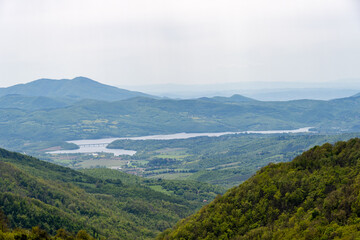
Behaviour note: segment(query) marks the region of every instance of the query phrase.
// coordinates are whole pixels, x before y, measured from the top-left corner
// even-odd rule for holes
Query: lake
[[[56,154],[60,154],[83,153],[92,153],[101,152],[112,153],[116,156],[123,155],[135,155],[136,151],[120,149],[110,149],[106,148],[107,145],[116,140],[166,140],[181,139],[185,139],[204,136],[211,137],[217,137],[225,135],[234,134],[279,134],[300,133],[304,133],[309,132],[312,127],[306,127],[293,130],[279,130],[257,131],[251,131],[229,132],[207,133],[181,133],[161,135],[155,135],[135,137],[106,138],[100,139],[96,139],[78,140],[66,141],[69,143],[73,143],[79,146],[81,148],[74,150],[66,150],[52,151],[47,153]]]

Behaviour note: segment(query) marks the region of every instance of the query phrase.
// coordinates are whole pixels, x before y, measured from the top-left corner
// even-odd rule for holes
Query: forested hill
[[[198,183],[190,184],[164,183],[158,185],[154,182],[149,183],[150,187],[144,184],[128,183],[127,176],[112,174],[110,169],[106,174],[112,178],[104,177],[100,172],[96,173],[101,177],[92,176],[46,162],[24,155],[0,149],[0,214],[2,211],[10,228],[21,228],[30,229],[37,226],[55,236],[57,229],[64,229],[69,232],[75,234],[83,229],[94,237],[110,239],[152,239],[160,232],[173,225],[179,220],[189,215],[202,205],[204,199],[182,196],[166,189],[186,187],[191,186],[194,190],[200,188],[210,201],[220,192],[211,192],[211,186]]]
[[[294,129],[304,127],[315,127],[317,131],[325,133],[352,132],[360,131],[359,119],[360,113],[360,97],[323,101],[302,100],[297,101],[279,102],[246,101],[233,103],[197,99],[189,100],[181,100],[141,98],[135,98],[119,101],[111,102],[92,100],[84,100],[62,108],[51,108],[51,106],[37,106],[37,100],[31,101],[35,104],[29,104],[32,110],[17,109],[0,107],[0,145],[7,148],[19,149],[29,142],[40,141],[51,141],[129,136],[138,136],[186,132],[213,132],[236,131]],[[16,102],[23,102],[30,101],[30,99],[22,101],[17,98]],[[52,106],[65,103],[53,102]],[[14,108],[14,103],[8,105]]]
[[[179,222],[176,227],[162,234],[158,239],[359,239],[360,232],[360,139],[352,139],[346,142],[338,142],[334,145],[328,144],[317,146],[297,157],[291,162],[287,163],[271,164],[257,172],[254,176],[239,186],[230,190],[222,197],[218,198],[194,215]]]

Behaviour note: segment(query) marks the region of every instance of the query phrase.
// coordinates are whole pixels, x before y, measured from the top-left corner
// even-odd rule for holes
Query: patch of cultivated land
[[[96,166],[109,168],[114,167],[121,167],[127,164],[127,160],[121,160],[103,159],[90,159],[92,160],[87,160],[80,163],[76,164],[76,167],[85,168],[87,168],[96,167]]]

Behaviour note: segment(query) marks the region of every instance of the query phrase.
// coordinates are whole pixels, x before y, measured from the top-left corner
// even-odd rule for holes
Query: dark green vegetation
[[[132,171],[138,169],[138,174],[143,176],[157,178],[164,178],[189,179],[223,186],[229,188],[239,184],[250,177],[260,168],[270,163],[283,162],[287,162],[291,160],[296,156],[314,146],[329,142],[333,143],[340,140],[347,140],[351,138],[359,136],[359,134],[325,135],[314,135],[310,134],[302,135],[290,135],[286,134],[272,135],[248,135],[240,134],[238,135],[227,135],[219,137],[200,137],[187,139],[173,140],[145,140],[141,141],[125,140],[119,140],[112,143],[107,147],[137,150],[137,154],[132,157],[127,157],[131,162],[130,166],[123,166],[123,171]]]
[[[179,222],[177,226],[161,235],[158,239],[356,239],[360,238],[360,203],[359,199],[360,187],[360,139],[352,139],[346,142],[338,142],[333,145],[326,143],[320,147],[316,146],[296,158],[292,162],[273,164],[263,168],[255,175],[239,186],[231,189],[222,197],[217,198],[194,215]]]
[[[90,172],[93,176],[75,171],[67,168],[44,162],[28,156],[0,149],[0,209],[5,215],[10,228],[18,227],[28,229],[37,226],[54,236],[57,230],[62,228],[71,233],[76,233],[83,229],[94,237],[110,239],[145,239],[152,238],[159,232],[171,226],[181,218],[188,216],[203,204],[203,198],[212,199],[218,194],[222,193],[222,189],[205,184],[188,182],[186,183],[166,181],[160,181],[160,183],[144,180],[124,174],[105,169],[101,169]],[[185,190],[190,193],[185,195]]]
[[[3,240],[19,240],[17,239],[25,240],[29,239],[34,240],[34,239],[41,240],[49,240],[53,239],[64,240],[94,240],[85,230],[81,230],[76,234],[72,234],[63,229],[57,230],[56,236],[51,236],[45,231],[38,227],[39,226],[34,227],[30,230],[19,228],[13,230],[8,228],[8,222],[4,214],[0,209],[0,239]]]

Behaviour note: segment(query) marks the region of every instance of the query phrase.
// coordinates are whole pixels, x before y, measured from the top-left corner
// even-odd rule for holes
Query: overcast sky
[[[165,83],[201,84],[225,82],[266,81],[323,82],[346,78],[360,78],[360,6],[358,0],[178,0],[30,0],[0,0],[0,87],[27,82],[41,78],[72,78],[78,76],[85,76],[104,83],[114,85],[143,85]]]

